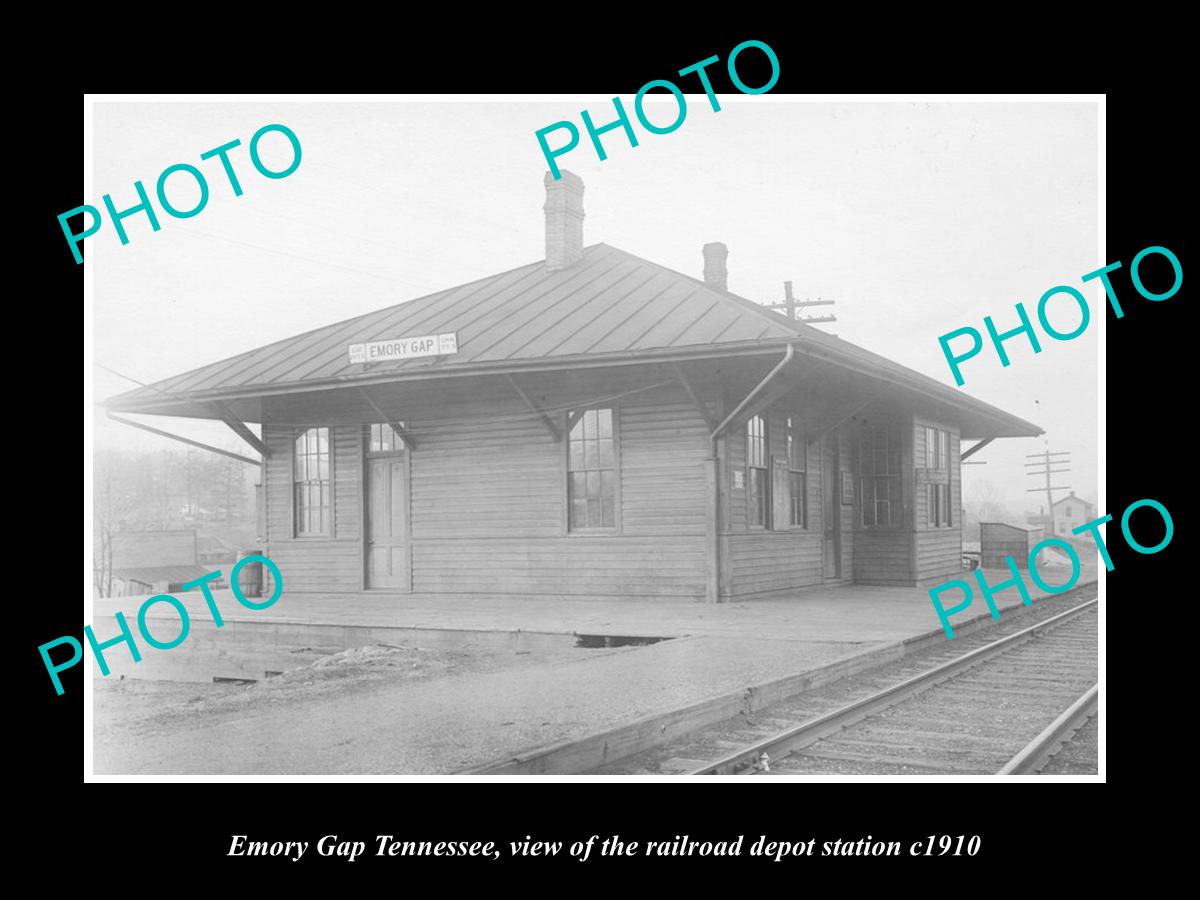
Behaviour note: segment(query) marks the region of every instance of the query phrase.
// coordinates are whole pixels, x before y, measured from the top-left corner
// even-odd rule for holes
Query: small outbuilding
[[[178,591],[183,584],[203,576],[208,571],[197,563],[197,535],[194,529],[171,530],[129,530],[116,532],[112,535],[111,550],[111,596],[133,596]]]
[[[1030,554],[1035,546],[1044,539],[1044,528],[1024,523],[980,523],[982,566],[986,568],[1007,569],[1006,557],[1011,556],[1018,568],[1028,568]]]

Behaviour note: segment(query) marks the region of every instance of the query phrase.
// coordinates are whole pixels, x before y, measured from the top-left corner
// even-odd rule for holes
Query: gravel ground
[[[501,645],[489,650],[476,644],[460,650],[374,644],[337,653],[252,684],[220,682],[200,683],[100,678],[94,679],[94,736],[99,760],[102,749],[135,735],[163,734],[237,719],[251,712],[292,707],[315,701],[343,699],[429,679],[543,664],[550,659],[578,657],[582,652],[571,648],[572,638],[565,636],[562,651],[515,651]]]
[[[869,650],[872,645],[701,636],[661,642],[649,646],[582,650],[570,636],[544,651],[518,656],[510,648],[507,656],[472,651],[469,655],[414,654],[411,646],[402,655],[348,661],[337,679],[321,680],[316,667],[283,678],[281,688],[267,680],[253,686],[110,683],[97,691],[94,760],[96,774],[427,774],[452,772],[503,758],[526,748],[553,744],[670,711],[692,703]]]
[[[1054,755],[1038,775],[1098,775],[1098,714],[1089,719],[1073,738]]]
[[[127,731],[134,735],[168,731],[181,724],[194,725],[243,713],[248,707],[277,706],[317,698],[330,698],[377,684],[432,677],[471,661],[461,653],[374,644],[323,657],[310,664],[252,684],[224,683],[184,683],[157,681],[95,679],[94,684],[94,718],[97,739]]]

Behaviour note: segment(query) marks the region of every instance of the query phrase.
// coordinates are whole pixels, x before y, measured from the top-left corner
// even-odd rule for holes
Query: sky
[[[1024,337],[1006,342],[1012,365],[1004,369],[990,348],[964,365],[964,392],[1044,427],[1042,438],[1000,439],[972,458],[987,464],[963,468],[967,499],[987,481],[1017,513],[1045,504],[1025,470],[1026,454],[1046,449],[1071,451],[1071,473],[1061,481],[1089,500],[1097,498],[1097,322],[1105,308],[1100,286],[1080,279],[1110,260],[1098,258],[1097,110],[1095,103],[815,103],[784,96],[720,96],[720,113],[701,95],[688,95],[687,117],[674,133],[653,136],[634,122],[640,145],[631,147],[620,129],[603,136],[608,158],[601,162],[590,146],[578,112],[586,107],[598,125],[613,119],[611,97],[569,97],[530,102],[97,102],[93,110],[93,206],[108,192],[118,211],[137,203],[133,182],[140,179],[152,196],[159,173],[176,162],[196,165],[208,178],[210,202],[192,219],[161,218],[157,233],[140,213],[124,220],[130,242],[122,247],[109,220],[84,246],[94,285],[94,400],[203,365],[304,331],[538,260],[544,256],[544,160],[534,132],[559,120],[573,120],[583,133],[580,145],[557,161],[585,181],[585,245],[602,241],[700,278],[703,244],[718,240],[728,245],[729,290],[760,302],[780,302],[787,279],[798,297],[833,299],[837,322],[821,328],[953,386],[937,337],[991,315],[1002,331],[1017,326],[1016,302],[1035,319],[1038,299],[1052,286],[1073,285],[1089,299],[1093,322],[1078,339],[1061,342],[1040,335],[1043,351],[1035,355]],[[287,178],[268,179],[255,172],[246,149],[255,130],[276,122],[292,128],[302,145],[301,165]],[[141,417],[148,423],[241,452],[250,449],[219,423]],[[95,417],[95,445],[150,449],[176,444],[103,419]],[[218,161],[199,154],[237,138],[243,143],[229,154],[245,193],[235,198]],[[282,170],[292,158],[286,139],[271,133],[260,145],[265,165]],[[167,194],[178,208],[191,208],[199,194],[187,175],[172,175]],[[1078,324],[1079,310],[1060,298],[1050,309],[1050,322],[1063,332]],[[650,120],[667,124],[677,111],[671,99],[646,103]]]

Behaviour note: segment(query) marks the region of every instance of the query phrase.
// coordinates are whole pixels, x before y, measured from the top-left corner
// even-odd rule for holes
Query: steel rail
[[[870,696],[802,723],[687,773],[695,775],[754,774],[764,753],[771,759],[778,758],[836,732],[866,717],[896,704],[1036,636],[1038,632],[1052,629],[1098,605],[1098,599],[1093,599],[1048,619],[972,651]]]
[[[1069,740],[1096,712],[1098,704],[1098,684],[1093,686],[1079,698],[996,773],[1000,775],[1023,775],[1036,774],[1053,756],[1062,744]]]

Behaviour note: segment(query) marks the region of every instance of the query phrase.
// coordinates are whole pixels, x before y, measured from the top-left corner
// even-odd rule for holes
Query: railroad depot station
[[[591,661],[594,668],[529,680],[547,710],[566,710],[559,730],[522,730],[486,748],[498,753],[610,725],[909,640],[941,629],[925,589],[963,573],[960,461],[995,439],[1038,436],[1043,429],[876,354],[730,292],[724,244],[697,246],[697,279],[606,243],[584,244],[583,183],[565,171],[560,180],[545,176],[546,259],[280,341],[109,399],[109,412],[224,420],[253,447],[260,465],[259,547],[282,571],[284,597],[269,610],[253,614],[229,602],[226,628],[204,632],[196,615],[195,652],[235,670],[211,675],[282,670],[289,647],[343,649],[407,629],[530,632],[684,637]],[[476,706],[457,714],[510,719],[521,713],[476,693]],[[185,654],[177,650],[141,665],[184,666]],[[122,607],[118,599],[96,601],[97,618]],[[996,596],[1002,610],[1021,601],[1011,589]]]
[[[961,570],[961,442],[1039,435],[1038,427],[864,349],[768,310],[727,290],[726,247],[706,244],[702,281],[611,246],[583,244],[583,184],[573,174],[546,181],[546,259],[275,343],[116,397],[106,404],[111,411],[227,420],[261,453],[260,538],[293,593],[378,591],[380,604],[396,593],[741,600],[834,583],[910,585],[944,579]],[[430,335],[452,336],[454,352],[368,362],[362,348]],[[261,423],[261,442],[244,424]]]

